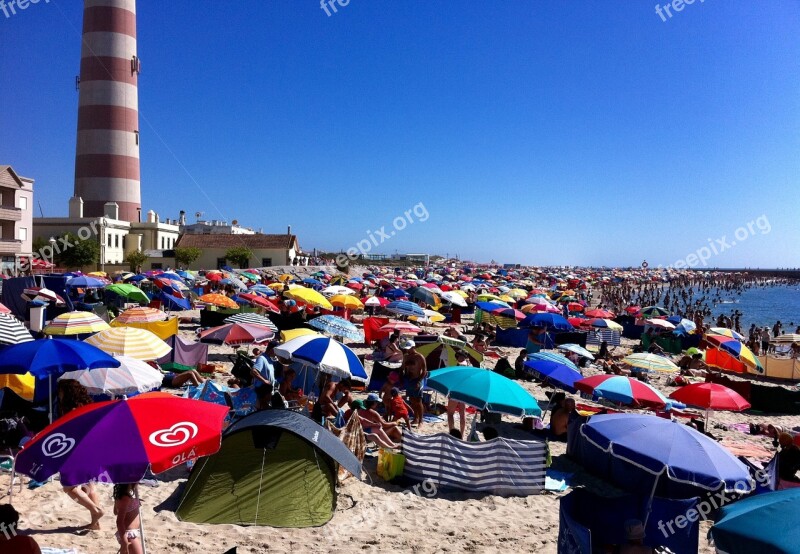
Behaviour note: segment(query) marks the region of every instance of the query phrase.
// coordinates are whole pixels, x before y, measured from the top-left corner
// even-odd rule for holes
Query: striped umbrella
[[[274,296],[277,294],[269,286],[262,284],[256,284],[247,289],[252,293],[257,293],[262,294],[268,296]]]
[[[109,324],[93,313],[81,311],[75,311],[62,314],[50,321],[43,331],[46,335],[62,336],[66,336],[95,333],[109,329]]]
[[[417,334],[421,332],[421,328],[407,322],[397,321],[391,321],[383,326],[378,330],[383,331],[398,331],[403,334]]]
[[[610,375],[596,375],[579,380],[574,383],[576,389],[582,392],[617,403],[652,408],[662,408],[670,401],[657,390],[644,382],[624,376]]]
[[[309,335],[304,335],[289,341],[282,345],[275,348],[275,353],[279,356],[339,377],[356,379],[365,382],[369,380],[362,363],[354,352],[346,346],[328,337]]]
[[[582,357],[588,358],[590,360],[595,360],[594,355],[583,347],[577,344],[571,343],[568,343],[557,346],[558,349],[568,351],[577,354]]]
[[[19,344],[25,342],[31,342],[33,338],[28,330],[23,326],[21,322],[11,315],[4,314],[0,314],[0,344],[7,345]]]
[[[640,313],[643,317],[647,318],[656,317],[663,317],[669,315],[669,311],[661,307],[657,306],[649,306],[641,309]]]
[[[149,307],[133,307],[121,313],[116,319],[117,322],[125,324],[130,323],[149,323],[167,320],[169,316],[164,311]]]
[[[279,328],[267,317],[262,315],[250,312],[241,312],[225,318],[225,323],[246,323],[259,325],[269,327],[273,332],[277,333]]]
[[[334,336],[346,338],[357,341],[364,341],[364,334],[352,323],[343,318],[331,315],[323,315],[312,319],[308,323],[310,326]]]
[[[731,329],[719,327],[711,327],[707,333],[708,335],[721,336],[732,338],[740,341],[744,341],[744,337],[739,333]]]
[[[219,344],[237,345],[244,344],[260,343],[272,339],[276,334],[268,327],[256,324],[246,323],[229,323],[224,325],[208,329],[200,334],[200,341]]]
[[[110,354],[120,356],[126,356],[142,360],[155,360],[168,354],[173,349],[152,332],[142,329],[131,327],[114,327],[96,334],[84,341]]]
[[[628,356],[623,359],[624,362],[633,367],[649,371],[666,372],[676,372],[681,369],[669,359],[665,357],[649,353],[636,353]]]
[[[44,287],[30,287],[23,290],[21,297],[27,301],[32,302],[51,302],[58,306],[64,306],[65,302],[62,297],[57,294],[53,291]]]
[[[101,395],[120,396],[148,392],[161,386],[164,376],[161,372],[155,369],[145,362],[141,360],[124,356],[119,356],[115,358],[122,364],[117,368],[105,368],[89,370],[81,370],[66,373],[58,379],[74,379],[83,385],[91,395]]]
[[[391,312],[399,315],[425,317],[424,311],[421,307],[414,303],[409,301],[395,301],[388,304],[385,309]]]
[[[218,293],[211,293],[209,294],[204,294],[198,298],[198,302],[223,308],[229,308],[234,309],[238,308],[238,304],[228,297]]]

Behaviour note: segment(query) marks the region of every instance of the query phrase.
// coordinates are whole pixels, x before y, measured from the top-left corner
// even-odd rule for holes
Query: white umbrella
[[[83,385],[89,393],[94,395],[103,394],[114,396],[128,395],[147,392],[161,386],[164,375],[143,361],[125,356],[118,356],[117,360],[122,364],[117,368],[106,368],[74,371],[63,374],[59,379],[74,379]]]
[[[457,293],[453,291],[448,291],[441,293],[441,297],[445,300],[449,302],[454,305],[462,307],[467,307],[467,303],[463,297]]]
[[[342,286],[334,285],[335,286],[330,286],[322,290],[321,293],[326,296],[343,295],[353,295],[356,291],[350,288]]]

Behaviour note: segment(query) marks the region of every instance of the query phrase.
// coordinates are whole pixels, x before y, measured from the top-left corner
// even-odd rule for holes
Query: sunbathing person
[[[393,363],[402,362],[403,358],[403,354],[397,344],[398,339],[397,335],[391,335],[385,348],[383,349],[384,361]]]
[[[184,384],[189,383],[195,386],[199,386],[204,383],[206,379],[199,373],[195,370],[189,370],[187,371],[178,373],[174,372],[165,372],[162,381],[162,388],[181,388]]]
[[[402,438],[402,433],[399,428],[399,421],[388,422],[382,418],[374,408],[381,402],[379,396],[374,393],[370,393],[364,403],[365,409],[357,411],[360,417],[365,430],[365,433],[383,431],[390,440],[399,442]]]
[[[356,400],[351,403],[350,417],[354,416],[359,418],[364,432],[368,439],[385,448],[399,448],[400,444],[394,442],[383,429],[383,424],[379,415],[373,410],[368,409],[364,401],[360,400]]]

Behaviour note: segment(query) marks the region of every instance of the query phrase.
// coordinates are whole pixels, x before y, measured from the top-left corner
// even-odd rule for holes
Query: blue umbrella
[[[409,301],[395,301],[388,304],[385,309],[399,315],[425,317],[425,313],[421,307],[414,303]]]
[[[427,386],[453,399],[475,407],[479,409],[519,416],[541,416],[541,411],[535,399],[522,387],[516,382],[488,369],[463,366],[454,366],[433,371],[428,375]]]
[[[583,376],[575,365],[565,357],[555,354],[541,352],[528,355],[528,359],[523,365],[541,379],[544,380],[572,393],[576,392],[574,385],[575,382],[583,378]]]
[[[183,282],[183,277],[180,275],[173,272],[166,272],[159,275],[158,276],[159,278],[163,278],[179,282],[179,283]]]
[[[140,282],[147,279],[148,278],[144,275],[139,274],[128,278],[129,279],[125,279],[126,282]]]
[[[322,286],[323,284],[322,282],[316,279],[312,278],[306,278],[302,280],[302,283],[314,286]]]
[[[396,300],[400,298],[408,298],[408,293],[402,289],[397,288],[386,291],[384,291],[381,296],[392,299],[392,300]]]
[[[352,378],[367,383],[368,377],[362,363],[352,350],[331,338],[313,335],[303,335],[287,342],[275,348],[275,353],[280,357],[294,361],[343,378]]]
[[[324,315],[311,319],[308,323],[310,326],[332,335],[358,341],[364,341],[364,334],[351,322],[343,318],[332,315]]]
[[[721,517],[711,529],[710,533],[718,552],[724,552],[728,554],[748,554],[754,552],[766,552],[778,554],[791,554],[797,552],[800,541],[800,489],[796,488],[762,494],[744,499],[721,509]]]
[[[262,284],[257,284],[250,287],[248,291],[259,293],[263,295],[270,296],[274,296],[277,294],[271,288],[266,285]]]
[[[694,486],[711,491],[722,490],[726,492],[746,492],[753,489],[753,481],[746,466],[718,443],[688,426],[650,415],[634,414],[609,414],[594,416],[580,428],[581,435],[589,442],[611,456],[655,476],[651,497],[655,494],[656,485],[662,475],[673,481]]]
[[[178,270],[176,274],[185,280],[191,281],[195,281],[197,279],[194,275],[187,271],[182,270]]]
[[[572,331],[574,328],[564,317],[558,314],[548,313],[535,313],[527,316],[524,320],[519,323],[519,327],[525,328],[532,327],[541,327],[546,329],[549,331]]]
[[[66,286],[70,287],[91,288],[102,288],[106,286],[107,282],[103,280],[90,276],[84,276],[86,275],[72,278],[68,281]]]
[[[191,310],[191,304],[188,298],[181,298],[161,292],[159,298],[165,308],[169,311],[178,311]]]
[[[476,302],[475,306],[481,310],[488,312],[491,312],[498,309],[506,309],[510,307],[506,304],[496,302],[480,301]]]

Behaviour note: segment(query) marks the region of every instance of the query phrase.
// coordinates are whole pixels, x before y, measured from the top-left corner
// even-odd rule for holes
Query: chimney
[[[83,201],[81,197],[77,196],[73,196],[69,201],[69,217],[74,219],[83,218]]]
[[[291,229],[291,225],[290,224],[287,228],[287,235],[290,235],[290,237],[292,233]]]
[[[182,210],[180,212],[179,221],[179,225],[184,226],[186,225],[186,212]]]
[[[154,210],[149,210],[147,213],[147,222],[150,223],[155,223],[157,222],[156,217]]]

